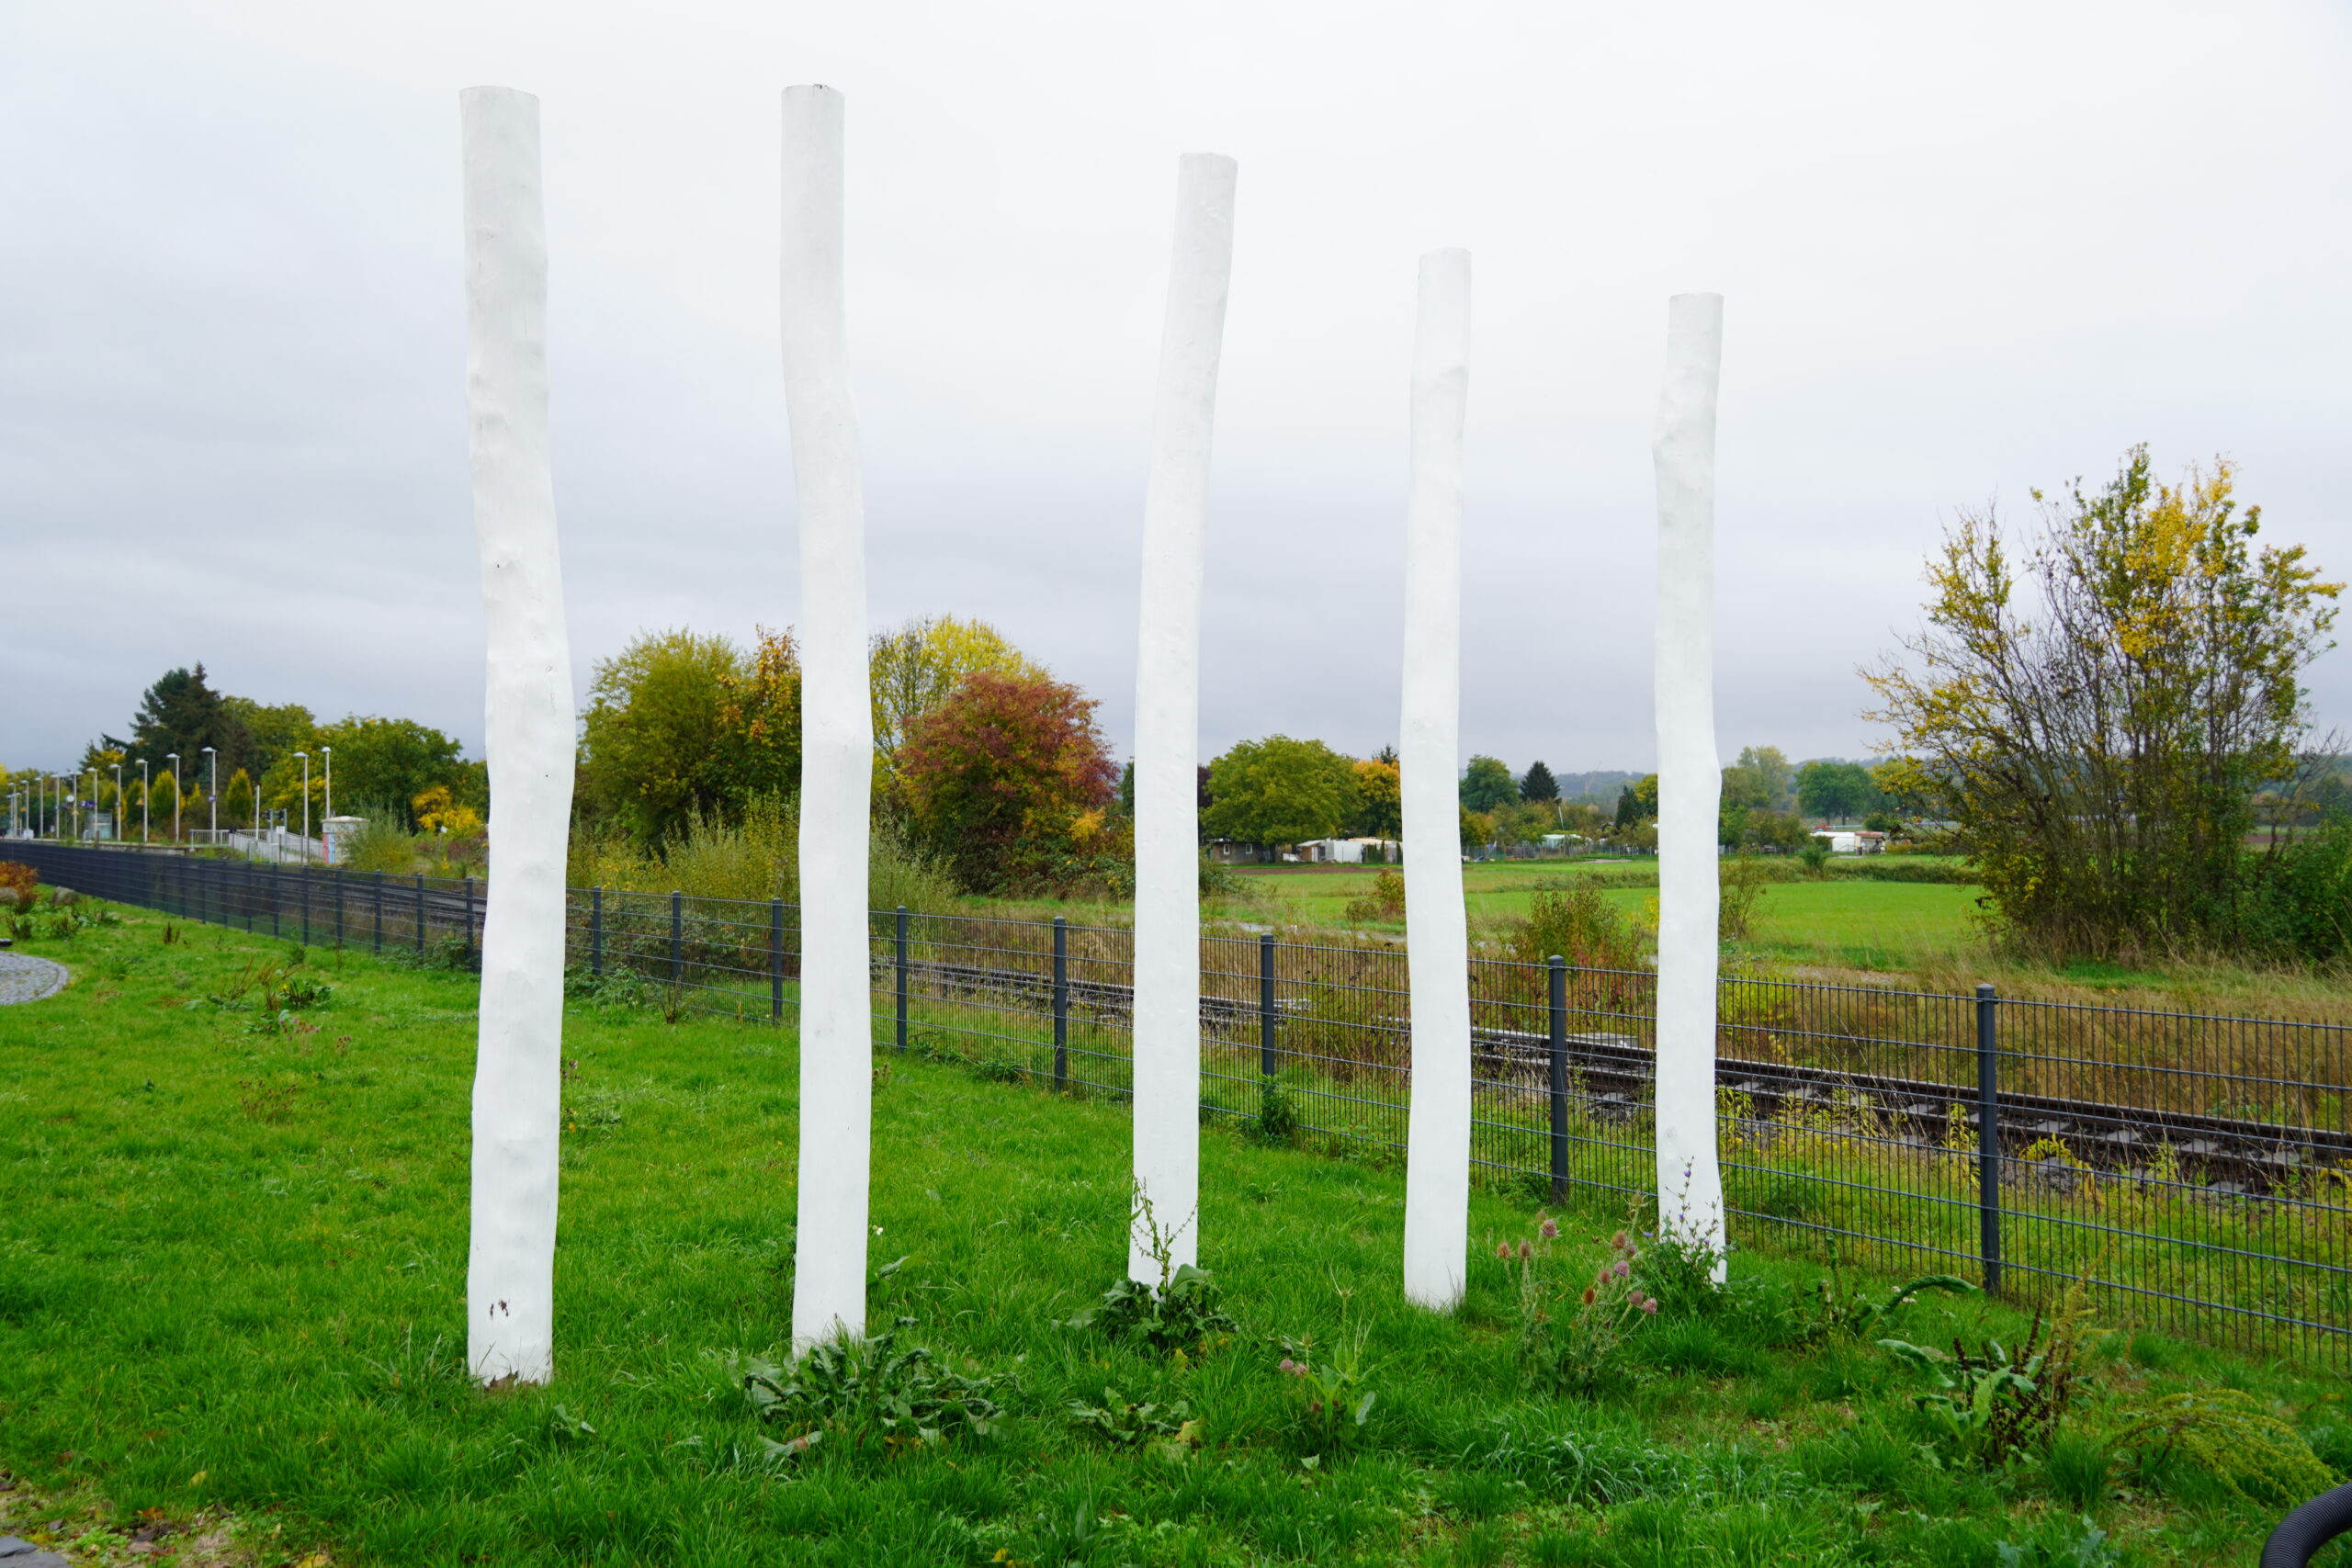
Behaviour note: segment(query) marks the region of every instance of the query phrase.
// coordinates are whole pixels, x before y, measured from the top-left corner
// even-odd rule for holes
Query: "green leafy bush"
[[[1296,1111],[1290,1098],[1278,1080],[1271,1077],[1262,1077],[1260,1082],[1260,1108],[1249,1123],[1248,1134],[1254,1142],[1272,1145],[1289,1145],[1295,1142],[1300,1127]]]
[[[1172,1264],[1173,1247],[1183,1226],[1170,1229],[1159,1224],[1151,1201],[1137,1186],[1131,1198],[1130,1224],[1144,1240],[1146,1251],[1155,1259],[1159,1278],[1157,1286],[1123,1277],[1095,1304],[1067,1320],[1070,1327],[1099,1330],[1113,1339],[1136,1339],[1159,1351],[1198,1352],[1221,1344],[1240,1327],[1223,1309],[1220,1291],[1208,1272],[1194,1266]]]
[[[1142,1450],[1157,1457],[1180,1461],[1188,1457],[1202,1442],[1202,1422],[1192,1416],[1188,1401],[1168,1404],[1126,1402],[1116,1389],[1105,1387],[1101,1405],[1090,1405],[1081,1401],[1070,1401],[1064,1409],[1073,1427],[1119,1448]]]
[[[1238,1330],[1238,1325],[1222,1308],[1220,1292],[1209,1273],[1192,1265],[1181,1265],[1165,1274],[1163,1284],[1156,1286],[1124,1278],[1104,1292],[1097,1303],[1068,1320],[1070,1327],[1098,1330],[1115,1340],[1134,1339],[1161,1352],[1208,1348]]]
[[[751,1358],[730,1367],[761,1421],[797,1431],[786,1442],[765,1441],[771,1458],[788,1458],[804,1452],[828,1433],[856,1444],[875,1438],[891,1450],[944,1446],[954,1437],[986,1438],[994,1432],[1005,1413],[997,1397],[1002,1379],[956,1372],[940,1367],[926,1348],[898,1346],[898,1337],[915,1321],[901,1317],[891,1330],[862,1340],[847,1337],[816,1344],[789,1367]]]

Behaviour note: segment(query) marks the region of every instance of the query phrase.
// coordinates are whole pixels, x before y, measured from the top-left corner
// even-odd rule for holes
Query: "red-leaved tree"
[[[983,671],[966,675],[949,697],[912,723],[899,759],[909,807],[917,829],[946,856],[961,881],[976,890],[1000,891],[1064,880],[1074,863],[1099,860],[1105,849],[1105,815],[1114,799],[1118,773],[1094,719],[1096,705],[1071,684]]]

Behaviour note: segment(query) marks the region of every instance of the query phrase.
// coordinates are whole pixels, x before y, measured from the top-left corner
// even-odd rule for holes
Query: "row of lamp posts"
[[[39,787],[49,793],[46,803],[28,788],[10,792],[10,827],[13,831],[28,808],[45,803],[51,833],[62,839],[64,810],[69,802],[74,818],[74,838],[79,838],[81,803],[78,787],[81,776],[97,777],[100,770],[93,767],[77,775],[51,775],[41,780]],[[209,746],[200,749],[206,760],[209,822],[209,838],[218,844],[218,811],[217,750]],[[302,761],[302,807],[300,840],[304,862],[308,860],[310,817],[309,804],[310,756],[307,750],[291,753]],[[143,758],[134,760],[141,773],[141,843],[147,843],[151,837],[149,761]],[[182,839],[180,817],[180,753],[166,753],[175,784],[175,808],[171,839],[176,843]],[[332,746],[319,748],[323,763],[324,818],[332,818]],[[123,802],[123,763],[110,764],[116,785],[116,835],[120,837]],[[57,786],[72,786],[71,797]]]

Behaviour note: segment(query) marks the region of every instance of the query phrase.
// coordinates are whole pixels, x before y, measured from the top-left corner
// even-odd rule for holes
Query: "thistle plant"
[[[1627,1339],[1659,1311],[1659,1301],[1634,1281],[1645,1249],[1622,1228],[1610,1237],[1610,1256],[1580,1288],[1555,1250],[1560,1232],[1556,1220],[1542,1215],[1533,1238],[1497,1243],[1497,1258],[1519,1270],[1517,1352],[1537,1383],[1565,1392],[1588,1393],[1620,1374]]]

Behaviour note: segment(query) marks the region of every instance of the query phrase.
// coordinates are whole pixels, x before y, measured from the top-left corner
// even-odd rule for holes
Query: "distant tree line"
[[[151,818],[177,806],[190,827],[209,824],[213,803],[206,792],[217,785],[220,823],[225,828],[252,828],[272,809],[300,818],[307,753],[311,819],[314,834],[328,805],[328,752],[332,751],[334,807],[339,813],[380,815],[411,830],[437,806],[460,826],[478,829],[488,807],[486,769],[479,761],[467,761],[458,739],[413,719],[355,715],[322,724],[300,704],[271,705],[214,689],[201,661],[168,671],[143,693],[124,739],[104,734],[85,749],[80,766],[97,773],[100,807],[122,809],[127,825],[144,805]],[[138,760],[146,759],[149,794],[142,796]],[[113,794],[116,764],[122,766],[122,799]],[[178,753],[177,788],[169,757]]]

